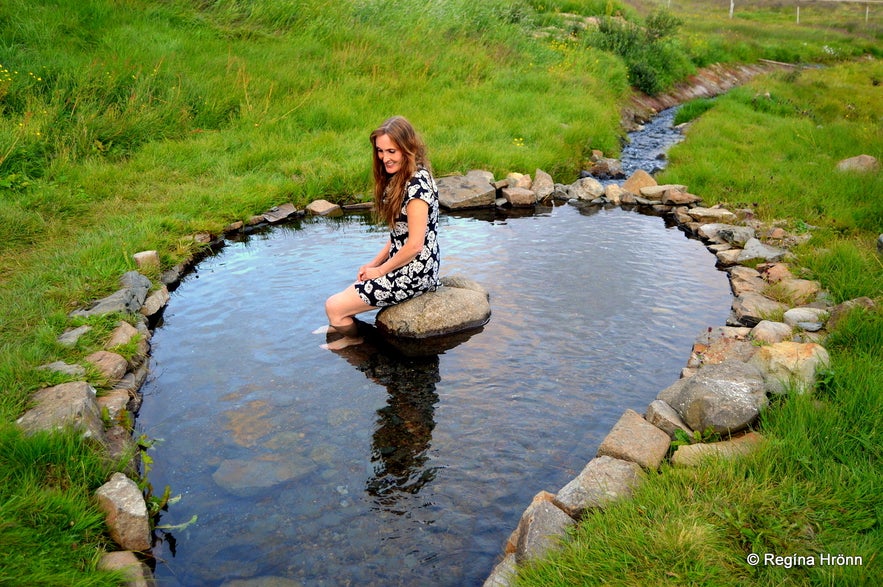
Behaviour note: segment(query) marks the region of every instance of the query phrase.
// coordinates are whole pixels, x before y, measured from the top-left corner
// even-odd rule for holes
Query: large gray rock
[[[607,456],[600,456],[591,460],[578,475],[560,490],[553,501],[558,507],[575,519],[580,518],[586,510],[601,508],[619,499],[629,497],[644,476],[639,464]]]
[[[99,488],[96,492],[96,496],[100,509],[105,512],[109,532],[111,537],[118,545],[127,550],[145,551],[150,548],[150,536],[149,519],[146,504],[142,493],[135,483],[123,474],[117,472],[112,475],[110,480]]]
[[[84,438],[94,438],[104,443],[104,427],[97,402],[95,389],[85,381],[79,381],[60,384],[39,390],[30,397],[34,407],[27,411],[17,422],[22,429],[29,433],[72,427],[81,431]]]
[[[538,201],[543,201],[550,197],[554,191],[554,182],[552,176],[540,169],[536,169],[535,175],[531,189],[533,190]]]
[[[841,160],[837,165],[838,171],[867,172],[871,172],[879,170],[880,166],[879,162],[875,157],[865,154]]]
[[[114,293],[96,302],[86,309],[80,309],[73,311],[70,315],[74,317],[85,317],[108,314],[116,312],[131,313],[137,313],[144,303],[151,285],[150,280],[136,271],[131,271],[124,274],[120,279],[122,287]]]
[[[785,257],[787,250],[765,244],[756,238],[750,238],[746,242],[742,251],[737,258],[737,262],[742,263],[753,261],[778,261]]]
[[[496,198],[496,189],[488,179],[486,174],[471,171],[466,176],[458,175],[440,177],[436,179],[439,192],[439,202],[442,207],[450,210],[489,207],[494,205]]]
[[[782,393],[792,388],[799,392],[804,392],[814,386],[817,372],[830,364],[829,355],[824,347],[815,343],[801,343],[789,341],[785,341],[777,343],[761,346],[750,362],[759,368],[763,374],[768,390],[773,393]]]
[[[697,431],[704,431],[710,428],[717,433],[731,433],[744,429],[752,423],[767,404],[766,387],[763,375],[757,367],[737,360],[702,367],[692,377],[680,380],[658,393],[658,399],[665,401],[674,408],[690,428]]]
[[[428,292],[399,304],[381,309],[376,316],[376,324],[385,333],[402,338],[421,339],[451,334],[477,328],[487,323],[491,313],[488,292],[474,281],[462,277],[450,276],[441,279],[441,286],[435,292]]]
[[[583,201],[591,201],[604,195],[605,191],[604,186],[596,179],[590,177],[586,177],[578,180],[569,186],[568,191],[570,197]]]

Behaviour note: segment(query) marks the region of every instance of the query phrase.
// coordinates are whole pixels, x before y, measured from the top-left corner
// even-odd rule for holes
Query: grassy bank
[[[883,120],[880,113],[883,63],[864,61],[843,66],[774,74],[716,99],[688,131],[687,140],[670,151],[670,168],[659,178],[661,182],[685,184],[712,204],[754,209],[759,217],[797,232],[809,232],[812,238],[798,250],[797,267],[806,277],[819,280],[837,303],[865,295],[877,300],[877,310],[856,312],[836,327],[826,344],[833,362],[813,395],[790,395],[777,401],[764,413],[757,427],[769,441],[756,454],[738,462],[713,462],[697,471],[665,467],[645,482],[633,500],[587,516],[564,549],[545,563],[523,571],[519,586],[623,585],[878,585],[883,579],[879,555],[883,544],[881,459],[883,455],[883,306],[883,261],[874,244],[883,226],[883,174],[845,174],[834,170],[838,160],[864,153],[883,159]],[[750,565],[745,561],[750,553],[788,557],[778,564]],[[851,565],[823,564],[827,555],[853,557]]]
[[[319,197],[340,201],[358,200],[369,186],[368,133],[390,114],[406,114],[424,134],[438,175],[483,167],[499,174],[543,168],[563,183],[574,179],[591,148],[616,155],[620,145],[619,111],[634,83],[659,90],[702,65],[718,61],[793,60],[830,64],[879,51],[880,27],[863,27],[847,14],[836,24],[793,25],[784,10],[759,4],[734,20],[707,11],[723,3],[675,3],[669,16],[654,11],[655,3],[624,3],[604,0],[528,2],[275,0],[240,1],[146,0],[8,0],[0,5],[0,439],[0,584],[114,585],[117,578],[95,572],[96,554],[105,543],[90,495],[112,467],[70,450],[70,438],[23,439],[12,426],[34,390],[66,380],[36,367],[58,359],[74,364],[99,347],[114,321],[92,319],[93,333],[72,349],[59,346],[54,339],[74,323],[67,313],[116,289],[118,276],[134,267],[132,253],[157,248],[165,268],[191,256],[197,246],[187,235],[219,229],[288,200],[300,205]],[[758,201],[759,213],[821,227],[800,258],[839,297],[880,294],[867,235],[879,224],[879,208],[866,202],[862,185],[829,181],[826,164],[853,145],[880,157],[879,123],[856,96],[863,66],[822,70],[790,89],[789,80],[778,80],[766,112],[748,91],[717,103],[694,127],[689,143],[673,154],[670,175],[709,199]],[[763,198],[767,160],[751,155],[782,151],[776,189]],[[787,145],[778,133],[759,132],[780,118],[783,132],[795,127],[804,138]],[[726,121],[748,113],[755,144],[747,149],[744,128]],[[803,95],[821,84],[830,103],[822,105]],[[589,15],[605,22],[602,36],[583,26]],[[605,18],[620,15],[642,28]],[[843,348],[861,344],[846,333]],[[809,202],[805,180],[817,191]],[[821,123],[832,127],[831,135],[815,128]],[[709,140],[726,123],[726,134]],[[819,119],[798,113],[811,108]],[[807,159],[806,150],[827,158]]]

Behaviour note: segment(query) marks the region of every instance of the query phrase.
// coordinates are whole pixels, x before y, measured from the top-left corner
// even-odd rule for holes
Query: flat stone
[[[502,189],[501,192],[504,198],[509,205],[513,207],[532,207],[536,204],[537,196],[532,190],[526,188],[516,187],[508,187]]]
[[[723,326],[725,327],[710,328],[695,341],[692,348],[691,358],[687,366],[697,368],[703,365],[720,363],[731,360],[747,361],[757,350],[749,338],[751,329],[744,327]]]
[[[657,469],[668,451],[670,440],[668,434],[649,423],[639,414],[632,410],[627,410],[605,438],[598,449],[597,456],[608,456],[636,463],[647,469]]]
[[[604,196],[608,202],[615,205],[619,205],[622,201],[624,191],[619,185],[611,183],[605,186],[605,191]]]
[[[556,506],[575,519],[579,519],[586,510],[602,508],[617,500],[631,496],[635,488],[643,478],[643,472],[640,466],[636,463],[606,456],[600,456],[591,460],[578,475],[560,490],[553,501]]]
[[[751,292],[748,292],[736,297],[733,303],[732,308],[736,317],[739,322],[749,327],[754,327],[761,321],[785,312],[788,308],[785,305],[770,299],[760,294]]]
[[[719,251],[715,253],[718,263],[724,267],[728,267],[737,264],[739,256],[743,250],[736,248],[730,248],[728,249]]]
[[[739,296],[749,292],[752,293],[762,294],[768,284],[757,270],[747,267],[741,266],[737,266],[729,269],[730,283],[734,296]]]
[[[100,508],[106,514],[109,533],[111,537],[118,545],[127,550],[146,551],[151,547],[149,521],[146,505],[141,491],[133,480],[118,472],[113,474],[108,482],[99,487],[95,494]]]
[[[80,378],[85,377],[85,369],[83,366],[76,364],[72,365],[60,360],[38,367],[42,369],[62,373],[73,377]]]
[[[59,429],[72,427],[80,431],[84,438],[92,438],[104,442],[104,428],[97,402],[95,389],[85,381],[76,381],[57,385],[39,390],[30,397],[33,407],[17,420],[18,425],[27,433]]]
[[[702,443],[679,446],[673,455],[671,460],[672,464],[679,466],[700,466],[703,460],[713,457],[725,459],[730,459],[745,455],[751,452],[762,442],[763,438],[760,434],[753,431],[736,438],[714,443]]]
[[[736,262],[743,263],[759,260],[766,261],[778,261],[785,257],[787,250],[765,244],[755,238],[751,238],[745,244],[744,248],[738,257]]]
[[[459,175],[446,176],[435,179],[439,192],[439,202],[442,207],[451,210],[487,207],[493,206],[496,198],[496,189],[486,176],[471,172],[465,176]]]
[[[123,287],[112,294],[94,303],[86,309],[79,309],[70,313],[71,317],[87,317],[119,312],[126,313],[137,313],[143,305],[151,285],[150,280],[136,271],[129,271],[119,279]]]
[[[119,354],[107,351],[98,351],[85,357],[85,361],[92,363],[108,381],[114,383],[118,381],[124,376],[128,369],[128,363],[126,359]]]
[[[79,339],[81,337],[92,329],[92,327],[87,325],[83,325],[76,328],[65,331],[64,333],[57,338],[57,342],[67,347],[75,346]]]
[[[306,212],[315,216],[338,216],[342,214],[342,210],[340,206],[323,199],[312,201],[306,208]]]
[[[675,189],[670,189],[665,191],[662,198],[662,203],[671,206],[679,206],[696,204],[702,201],[701,197],[687,192],[683,190]]]
[[[288,219],[297,213],[297,210],[293,203],[285,203],[272,208],[263,214],[263,218],[268,222],[272,224],[281,222]]]
[[[827,319],[829,315],[828,311],[823,309],[808,307],[800,307],[787,310],[784,314],[784,322],[790,326],[795,327],[802,323],[824,323]]]
[[[150,317],[155,315],[166,306],[170,299],[170,295],[167,287],[164,283],[161,288],[151,293],[146,300],[140,311],[143,316]]]
[[[127,389],[113,389],[96,398],[99,409],[106,410],[109,418],[113,421],[117,421],[121,413],[127,410],[127,406],[131,398]]]
[[[693,431],[683,421],[679,414],[667,403],[662,400],[656,399],[649,404],[645,414],[645,419],[652,424],[669,435],[670,439],[675,440],[677,431],[679,430],[692,437]]]
[[[308,458],[290,454],[284,461],[269,461],[250,459],[230,459],[222,461],[217,470],[213,473],[212,477],[216,484],[233,494],[242,497],[251,497],[262,493],[282,483],[308,475],[314,471],[318,466]]]
[[[663,184],[661,185],[645,186],[640,189],[639,195],[647,199],[655,202],[659,202],[663,200],[665,193],[671,190],[686,191],[686,186],[674,184]]]
[[[696,207],[691,209],[686,213],[690,216],[697,222],[704,224],[711,223],[731,223],[737,220],[736,215],[726,209],[720,208],[714,208]]]
[[[757,418],[761,409],[767,405],[766,386],[762,372],[756,366],[738,361],[731,361],[702,367],[692,377],[679,380],[659,393],[657,397],[672,406],[692,430],[705,432],[708,428],[717,433],[733,433],[746,428]]]
[[[821,290],[820,284],[816,281],[801,279],[787,279],[777,282],[776,287],[791,303],[800,304],[808,303],[815,298]]]

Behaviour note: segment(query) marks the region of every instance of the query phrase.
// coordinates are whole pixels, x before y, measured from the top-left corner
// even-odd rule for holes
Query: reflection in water
[[[371,326],[363,328],[365,344],[333,353],[319,347],[326,338],[312,333],[325,318],[322,306],[328,291],[352,282],[352,259],[376,254],[376,230],[358,218],[312,219],[257,235],[199,263],[199,272],[178,287],[152,340],[151,378],[145,385],[139,426],[149,437],[163,439],[152,448],[154,488],[169,485],[182,499],[163,513],[161,524],[175,526],[198,516],[198,521],[163,537],[153,550],[161,587],[229,587],[233,579],[308,585],[464,587],[483,583],[524,508],[539,489],[555,491],[580,471],[625,408],[641,410],[665,383],[676,380],[696,333],[725,320],[732,302],[728,281],[703,246],[653,219],[622,210],[597,210],[591,215],[564,205],[540,216],[493,218],[444,215],[445,272],[468,275],[490,291],[493,317],[483,328],[442,341],[392,341]]]
[[[386,388],[389,394],[386,405],[377,410],[377,428],[373,434],[371,461],[375,473],[366,483],[367,492],[376,499],[378,505],[395,513],[407,514],[407,510],[396,511],[395,506],[399,493],[417,494],[424,485],[435,478],[435,468],[426,466],[434,426],[434,408],[439,399],[435,386],[440,380],[438,355],[415,357],[403,357],[385,344],[375,328],[360,322],[358,326],[365,343],[335,351],[374,382]]]

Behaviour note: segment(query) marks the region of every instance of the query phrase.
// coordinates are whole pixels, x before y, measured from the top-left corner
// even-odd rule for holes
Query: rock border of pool
[[[787,267],[788,247],[801,237],[770,225],[758,238],[759,222],[747,211],[734,211],[677,200],[687,193],[686,186],[646,192],[603,193],[586,199],[555,184],[548,197],[587,207],[619,206],[669,218],[691,237],[701,238],[729,275],[734,296],[733,315],[726,325],[699,334],[681,378],[649,405],[644,416],[628,409],[580,474],[554,494],[541,490],[524,512],[520,522],[501,549],[501,555],[484,586],[508,586],[518,566],[549,551],[582,513],[629,496],[645,474],[667,458],[679,466],[701,461],[705,454],[740,455],[762,440],[760,434],[744,430],[727,442],[687,444],[668,457],[672,436],[689,431],[693,422],[701,432],[709,417],[729,431],[734,418],[749,418],[763,407],[767,393],[780,393],[783,382],[810,387],[816,367],[824,361],[823,335],[850,306],[874,304],[866,298],[832,306],[818,289],[807,303],[787,309],[772,305],[781,303],[763,294],[769,290],[781,295],[806,295],[810,283],[790,275]],[[66,373],[77,380],[37,391],[32,397],[32,408],[17,421],[27,432],[73,426],[106,447],[110,458],[140,452],[131,431],[142,400],[140,389],[148,375],[151,331],[169,300],[169,292],[205,255],[221,246],[227,238],[291,220],[308,212],[288,203],[226,228],[220,238],[203,232],[192,237],[202,251],[184,263],[164,272],[156,285],[136,270],[123,275],[119,291],[71,315],[84,316],[121,312],[135,316],[135,326],[122,320],[101,351],[84,358],[91,368],[56,361],[43,367]],[[150,519],[144,493],[133,479],[141,480],[137,458],[95,493],[107,516],[108,533],[121,550],[104,554],[101,567],[128,570],[132,585],[151,585],[152,572],[137,554],[150,550]],[[751,66],[707,68],[664,97],[637,96],[623,112],[623,127],[629,130],[658,111],[694,98],[718,95],[762,73],[793,66],[769,62]],[[687,384],[725,365],[739,363],[750,366],[733,375],[754,383],[756,391],[731,403],[737,408],[721,415],[696,408],[712,405],[715,394]],[[99,398],[86,373],[99,373],[102,379],[116,383]],[[137,267],[159,266],[159,257],[154,250],[135,254]],[[526,193],[513,189],[504,197],[507,206],[532,205]],[[89,327],[83,326],[63,332],[58,341],[72,347]],[[307,208],[318,215],[341,213],[341,209],[315,201]],[[751,256],[772,246],[784,252],[780,260]],[[745,229],[756,231],[754,237],[741,242]],[[365,208],[358,204],[344,209],[354,211]],[[775,313],[784,321],[765,320]],[[707,209],[712,217],[695,217]]]
[[[484,586],[507,587],[520,564],[543,557],[586,512],[629,497],[648,471],[655,471],[665,459],[677,466],[699,466],[708,455],[731,457],[746,453],[763,440],[751,427],[770,396],[790,389],[807,390],[813,387],[816,373],[829,359],[822,344],[827,330],[852,306],[874,304],[865,298],[833,306],[818,283],[793,276],[788,268],[789,248],[807,238],[758,221],[751,211],[701,206],[701,199],[681,185],[660,185],[647,173],[639,170],[621,185],[600,186],[593,178],[583,178],[568,186],[557,184],[536,193],[536,201],[592,209],[617,207],[659,217],[678,226],[688,238],[699,238],[717,259],[718,268],[728,273],[733,297],[732,312],[726,324],[699,333],[680,379],[659,393],[643,415],[627,409],[581,472],[556,493],[540,491],[523,513]],[[137,270],[122,275],[120,290],[70,314],[74,317],[123,312],[137,316],[136,327],[122,320],[102,349],[84,360],[114,386],[100,397],[86,377],[86,367],[58,362],[43,366],[84,379],[39,390],[32,398],[33,407],[17,421],[27,432],[73,425],[106,447],[110,458],[139,452],[131,429],[142,400],[140,389],[148,374],[149,342],[153,328],[169,300],[169,292],[207,254],[222,247],[227,238],[308,215],[335,215],[345,210],[319,204],[302,211],[287,203],[242,223],[230,224],[220,237],[204,233],[192,236],[204,252],[162,274],[159,288]],[[95,495],[107,518],[108,532],[122,550],[105,554],[102,566],[131,569],[134,577],[151,578],[150,570],[135,554],[150,550],[151,530],[146,498],[134,479],[139,479],[136,460],[125,473],[116,473]],[[517,182],[528,192],[536,186],[529,176],[516,174],[495,183],[487,172],[472,172],[501,194]],[[710,429],[727,440],[683,445],[669,455],[674,438],[695,438]],[[159,265],[156,251],[142,251],[133,256],[139,269]],[[83,326],[65,331],[58,341],[72,346],[90,327]],[[490,205],[510,207],[513,203],[504,196]],[[540,186],[548,185],[550,178],[538,170]],[[123,347],[137,349],[127,358],[118,352]]]

